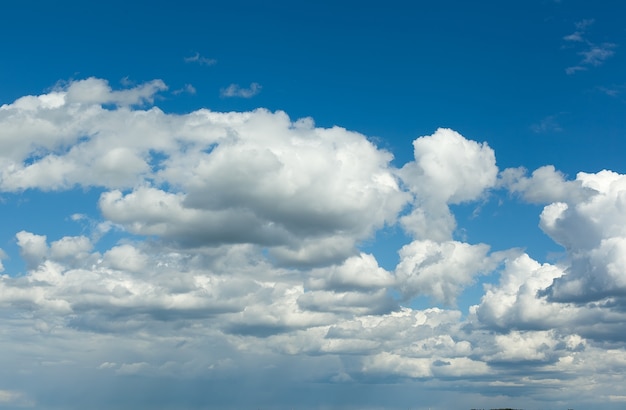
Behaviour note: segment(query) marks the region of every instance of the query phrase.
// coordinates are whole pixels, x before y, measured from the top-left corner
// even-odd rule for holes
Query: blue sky
[[[209,408],[334,409],[438,409],[515,407],[529,409],[622,408],[626,353],[623,324],[626,289],[626,165],[625,5],[614,1],[391,1],[381,2],[159,2],[17,2],[2,6],[0,33],[4,39],[0,61],[0,350],[0,408],[189,409]]]

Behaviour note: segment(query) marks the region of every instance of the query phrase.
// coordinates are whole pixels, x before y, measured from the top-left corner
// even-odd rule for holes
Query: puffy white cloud
[[[406,299],[410,299],[419,295],[428,295],[439,301],[454,305],[455,298],[460,294],[464,287],[473,283],[476,275],[490,273],[498,264],[498,256],[488,256],[489,247],[483,244],[475,245],[453,241],[448,241],[440,243],[428,240],[421,241],[414,241],[407,245],[403,246],[399,253],[401,259],[396,269],[396,274],[400,289]]]
[[[374,229],[393,222],[408,197],[400,190],[388,166],[392,156],[377,149],[361,135],[336,128],[328,130],[317,129],[302,122],[292,125],[284,114],[258,111],[243,118],[231,140],[207,143],[210,153],[197,151],[188,155],[175,154],[165,161],[157,176],[179,186],[185,192],[173,193],[143,186],[125,195],[118,190],[103,194],[100,205],[105,216],[114,222],[127,225],[132,231],[143,234],[157,234],[196,246],[211,243],[246,242],[278,246],[274,253],[279,259],[297,262],[342,258],[354,252],[355,241],[370,236]],[[314,249],[323,243],[322,252]]]
[[[608,171],[602,171],[595,174],[579,173],[576,180],[586,189],[593,190],[594,194],[583,198],[555,203],[546,207],[541,215],[541,227],[551,237],[566,248],[571,259],[567,274],[555,280],[549,291],[551,299],[565,301],[585,301],[598,300],[615,295],[623,300],[626,295],[626,281],[624,277],[624,269],[626,262],[623,257],[626,241],[626,176]]]
[[[582,187],[582,182],[578,180],[570,181],[565,181],[565,175],[555,169],[553,165],[548,165],[536,169],[529,178],[525,176],[526,172],[525,168],[509,168],[501,172],[500,177],[500,183],[511,192],[520,194],[524,200],[533,203],[547,203],[565,201],[572,201],[581,200],[593,195],[594,191],[587,187]]]
[[[0,188],[11,191],[32,188],[61,190],[77,186],[99,186],[113,190],[103,193],[100,203],[103,215],[137,234],[162,236],[184,246],[199,246],[226,243],[254,243],[269,247],[279,262],[309,264],[341,260],[356,253],[355,244],[386,224],[393,224],[409,196],[400,189],[390,163],[392,155],[376,147],[362,135],[337,127],[328,129],[316,128],[309,118],[292,122],[283,112],[271,113],[262,109],[246,113],[217,113],[201,110],[184,115],[168,115],[156,108],[145,110],[132,105],[150,101],[166,86],[159,80],[116,92],[103,80],[92,78],[73,82],[49,94],[21,99],[1,107],[0,123],[12,148],[0,154]],[[43,124],[27,131],[22,124]],[[105,109],[102,104],[118,104],[117,108]]]
[[[84,224],[85,233],[73,236],[55,232],[18,232],[15,238],[27,272],[0,275],[0,350],[11,353],[0,357],[0,389],[15,377],[33,378],[22,396],[10,387],[0,391],[0,404],[12,406],[46,386],[73,381],[82,386],[95,380],[134,390],[146,383],[159,400],[174,389],[213,386],[209,394],[231,397],[220,390],[233,380],[260,386],[278,380],[280,388],[342,383],[369,393],[376,380],[413,394],[411,379],[421,379],[433,391],[473,391],[477,386],[510,395],[524,395],[533,400],[559,400],[565,391],[582,400],[590,395],[615,396],[605,386],[623,384],[626,365],[623,334],[626,242],[623,176],[615,173],[580,174],[572,182],[552,167],[542,167],[528,176],[523,169],[504,170],[498,183],[495,156],[489,145],[470,141],[454,131],[442,129],[414,141],[415,160],[398,170],[391,165],[392,155],[377,147],[363,135],[340,128],[318,128],[310,118],[293,121],[283,112],[215,113],[205,109],[178,115],[141,107],[166,87],[158,81],[115,92],[104,80],[90,79],[67,84],[45,95],[25,97],[0,108],[0,190],[96,188],[103,221],[86,214],[70,214],[68,219]],[[566,248],[566,255],[555,264],[539,263],[520,251],[490,252],[487,244],[469,244],[451,239],[456,223],[449,205],[477,200],[499,185],[527,201],[547,204],[540,218],[541,229]],[[399,250],[399,263],[391,272],[383,268],[376,255],[359,251],[359,244],[399,220],[413,239]],[[452,306],[465,287],[494,271],[498,282],[485,285],[481,302],[469,310],[414,307],[413,298],[425,295]],[[110,230],[123,237],[119,241],[101,240]],[[597,384],[583,388],[592,375]]]
[[[76,103],[81,104],[114,104],[124,106],[147,103],[153,103],[155,94],[168,88],[162,80],[154,80],[130,89],[113,91],[106,80],[91,77],[87,79],[83,80],[72,81],[67,88],[60,91],[64,97],[65,103],[71,105]]]
[[[25,231],[21,231],[16,234],[17,243],[20,248],[20,254],[30,268],[38,266],[40,262],[44,260],[48,252],[47,240],[46,236],[38,235]]]
[[[432,135],[418,138],[413,142],[415,161],[406,165],[402,170],[403,181],[409,186],[412,191],[425,198],[453,204],[476,199],[482,194],[485,189],[493,186],[496,182],[497,170],[494,151],[485,143],[468,140],[453,130],[440,128]]]
[[[473,309],[481,323],[490,327],[505,331],[510,328],[544,330],[565,323],[574,312],[568,307],[549,303],[543,298],[539,298],[537,294],[551,284],[554,279],[563,275],[563,269],[549,264],[540,264],[532,259],[526,253],[506,260],[505,267],[500,276],[500,282],[497,286],[493,285],[487,285],[480,304]]]
[[[347,259],[339,266],[333,265],[329,267],[312,270],[306,282],[306,286],[311,289],[354,289],[358,290],[379,289],[393,286],[395,281],[391,274],[384,269],[378,266],[378,263],[374,256],[370,254],[361,253],[359,256],[354,256]]]
[[[498,171],[496,164],[494,151],[486,144],[468,140],[458,133],[449,129],[438,129],[433,135],[420,137],[413,142],[415,161],[404,165],[399,172],[403,182],[414,195],[414,210],[401,220],[404,227],[418,239],[431,239],[439,241],[450,240],[456,224],[447,206],[477,199],[488,189],[495,185]]]

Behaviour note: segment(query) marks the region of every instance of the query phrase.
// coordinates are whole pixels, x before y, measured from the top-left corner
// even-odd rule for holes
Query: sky
[[[626,125],[626,3],[606,0],[416,1],[118,1],[25,1],[4,3],[0,15],[0,281],[0,409],[460,409],[505,407],[530,409],[622,409],[626,404]]]

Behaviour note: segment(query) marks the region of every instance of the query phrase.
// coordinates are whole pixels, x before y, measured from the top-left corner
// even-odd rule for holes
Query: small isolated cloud
[[[626,84],[617,84],[619,85],[603,86],[599,86],[595,88],[595,90],[611,97],[616,97],[623,93],[626,89]]]
[[[593,66],[599,66],[603,64],[605,60],[614,55],[614,51],[613,50],[617,45],[613,43],[604,43],[600,45],[591,45],[589,49],[580,52],[579,55],[583,56],[582,64]]]
[[[572,67],[567,67],[565,71],[567,73],[565,74],[571,75],[575,74],[577,72],[582,71],[586,71],[587,69],[586,67],[580,66],[570,66]]]
[[[35,403],[24,395],[22,392],[11,390],[0,390],[0,407],[33,407]]]
[[[236,84],[232,84],[225,88],[221,89],[220,94],[223,97],[233,97],[250,98],[256,95],[260,92],[262,88],[260,84],[254,82],[251,83],[249,88],[243,88]]]
[[[208,58],[203,56],[198,52],[197,51],[194,55],[187,57],[183,58],[186,63],[195,63],[206,66],[211,66],[216,64],[217,60],[216,59]]]
[[[564,36],[563,39],[567,41],[580,42],[585,42],[584,36],[588,27],[594,23],[594,19],[583,19],[582,21],[575,23],[576,31],[569,35]]]
[[[172,94],[177,95],[184,93],[190,94],[192,95],[196,94],[197,90],[196,89],[193,85],[189,84],[185,84],[182,88],[172,91]]]
[[[565,68],[566,74],[572,75],[580,71],[584,71],[591,67],[601,66],[604,62],[615,54],[614,50],[618,44],[607,42],[597,44],[588,40],[587,35],[588,28],[594,23],[594,19],[585,19],[575,24],[576,30],[572,33],[563,37],[563,40],[570,43],[578,43],[582,45],[583,49],[576,53],[582,57],[578,64]],[[573,47],[578,48],[578,46]]]
[[[549,115],[537,123],[531,125],[531,130],[536,133],[542,133],[559,132],[563,131],[562,127],[557,120],[558,115]]]

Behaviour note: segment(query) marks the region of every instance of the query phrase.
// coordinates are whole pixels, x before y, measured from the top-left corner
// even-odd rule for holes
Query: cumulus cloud
[[[418,138],[413,143],[415,161],[406,164],[398,171],[402,181],[414,196],[412,212],[401,219],[403,227],[417,238],[443,241],[451,239],[456,223],[448,207],[449,204],[457,204],[477,199],[489,188],[495,186],[498,170],[496,164],[494,151],[486,144],[468,140],[458,133],[449,129],[439,129],[432,135]]]
[[[523,168],[509,168],[501,172],[499,176],[501,185],[507,188],[510,192],[521,195],[524,200],[533,203],[543,204],[555,202],[562,202],[582,200],[593,195],[596,192],[592,188],[583,186],[582,182],[578,180],[572,181],[566,181],[566,176],[551,165],[547,165],[534,170],[530,178],[526,176],[527,170]]]
[[[511,191],[521,193],[523,198],[532,202],[547,203],[540,216],[540,228],[565,250],[564,257],[555,265],[538,263],[525,255],[507,261],[499,286],[487,288],[482,300],[476,311],[481,323],[498,328],[505,329],[515,326],[522,329],[530,328],[544,330],[552,328],[566,329],[589,338],[598,339],[622,339],[614,322],[607,317],[623,317],[626,300],[625,284],[623,274],[626,263],[623,257],[626,234],[624,230],[626,213],[623,206],[623,198],[626,191],[624,176],[610,171],[603,171],[593,174],[580,172],[573,181],[568,181],[552,167],[544,167],[534,171],[531,178],[520,176],[519,170],[506,170],[504,179],[509,181],[508,187]]]
[[[0,403],[15,407],[72,381],[80,392],[94,380],[133,391],[162,401],[174,390],[195,391],[189,408],[220,398],[232,405],[231,380],[263,387],[270,380],[279,393],[306,386],[348,386],[365,398],[375,388],[404,389],[412,400],[416,387],[427,383],[429,391],[458,392],[486,388],[505,395],[527,397],[530,403],[563,400],[564,391],[582,402],[592,395],[617,396],[605,387],[622,383],[626,368],[623,329],[626,295],[624,275],[626,248],[625,176],[613,172],[579,173],[573,181],[550,165],[536,169],[510,168],[498,173],[494,151],[485,143],[476,142],[446,128],[414,140],[414,159],[399,168],[392,166],[392,155],[361,134],[338,127],[320,128],[307,118],[293,121],[284,113],[260,109],[248,112],[217,113],[205,109],[174,115],[149,106],[166,87],[160,80],[115,91],[102,79],[73,81],[43,95],[23,97],[0,108],[0,188],[3,192],[62,191],[78,187],[97,199],[98,217],[68,208],[68,219],[83,225],[84,232],[69,234],[44,228],[15,231],[15,241],[26,271],[0,274],[0,322],[6,331],[0,342],[0,369]],[[491,252],[488,244],[463,242],[452,238],[457,223],[450,206],[478,200],[501,189],[522,201],[545,205],[538,219],[542,230],[565,249],[561,260],[544,264],[519,250]],[[411,237],[398,247],[398,265],[385,269],[376,254],[358,248],[381,230],[398,224]],[[461,292],[488,274],[480,301],[468,310],[454,307]],[[97,409],[97,398],[68,396],[66,401]],[[417,308],[415,300],[426,295],[446,308]],[[21,375],[30,375],[24,393],[7,386]],[[252,406],[256,397],[236,404]],[[597,384],[587,385],[592,375]]]
[[[545,208],[541,215],[541,228],[556,241],[567,249],[571,259],[571,265],[566,275],[554,281],[548,292],[553,299],[564,301],[582,301],[601,300],[608,297],[617,297],[622,300],[626,294],[626,283],[623,276],[625,262],[623,258],[626,241],[626,214],[624,206],[624,198],[626,194],[626,178],[622,175],[609,171],[602,171],[595,174],[579,173],[576,179],[583,187],[592,190],[594,194],[579,200],[553,203]]]
[[[201,110],[182,116],[168,115],[157,109],[106,109],[101,106],[116,99],[109,95],[141,95],[159,81],[122,91],[111,91],[102,80],[91,79],[70,83],[66,89],[33,98],[31,106],[24,108],[21,102],[5,105],[8,140],[17,142],[3,154],[0,187],[12,191],[33,188],[61,190],[79,186],[98,186],[115,189],[102,194],[100,206],[107,219],[137,234],[158,235],[184,246],[200,246],[227,243],[252,243],[271,247],[275,257],[289,263],[310,263],[314,261],[339,260],[355,253],[355,243],[372,235],[375,229],[393,223],[408,197],[400,188],[390,164],[392,155],[376,147],[363,136],[337,127],[329,129],[316,128],[310,120],[292,122],[284,113],[262,110],[246,113],[217,113]],[[32,124],[44,122],[46,127],[30,130],[10,129],[17,116]],[[90,99],[80,99],[80,95],[91,95]],[[162,184],[174,190],[161,189]]]
[[[497,258],[488,256],[489,247],[483,244],[477,245],[472,245],[455,241],[447,241],[439,243],[428,240],[415,241],[403,247],[399,252],[401,260],[396,269],[396,275],[401,289],[405,298],[410,299],[419,295],[428,295],[441,302],[453,304],[457,297],[465,287],[473,283],[476,275],[488,273],[494,270],[498,262]]]

